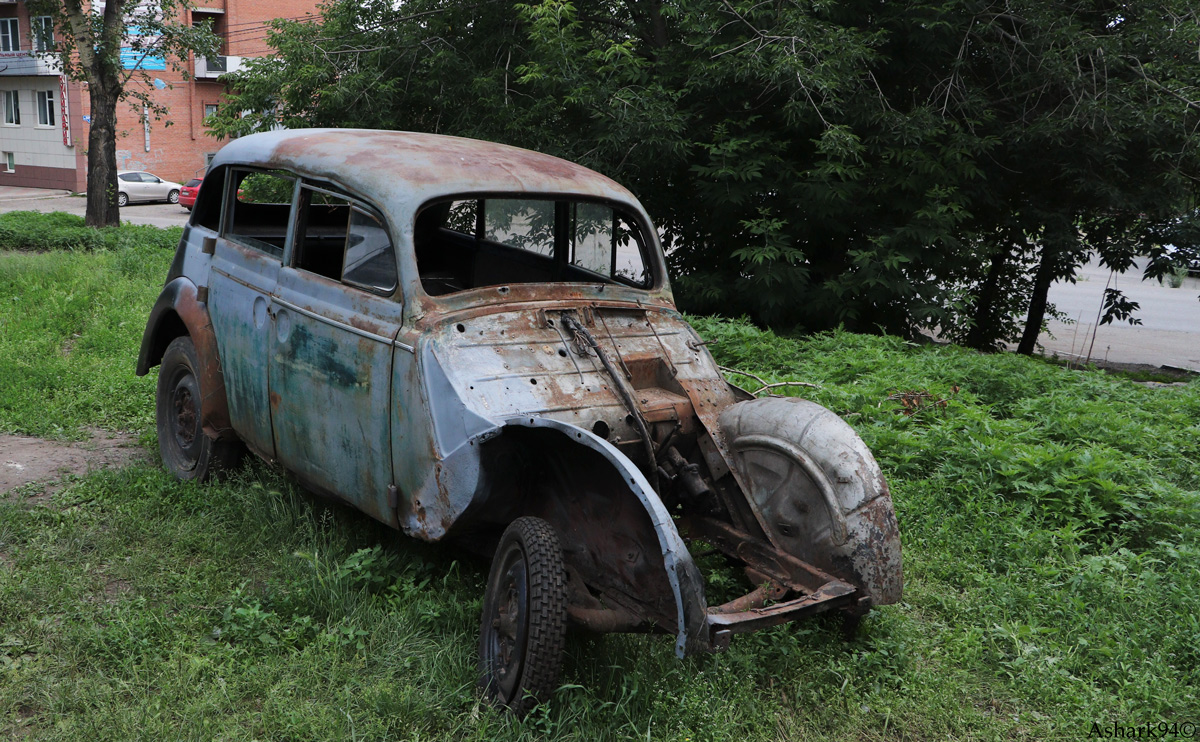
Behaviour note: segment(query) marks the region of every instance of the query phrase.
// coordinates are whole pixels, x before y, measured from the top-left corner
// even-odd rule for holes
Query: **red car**
[[[180,191],[178,203],[186,209],[190,211],[193,207],[200,189],[203,178],[193,178],[185,183]]]

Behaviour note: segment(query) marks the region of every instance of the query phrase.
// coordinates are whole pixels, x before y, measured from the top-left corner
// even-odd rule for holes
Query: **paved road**
[[[86,206],[85,197],[65,195],[63,191],[50,191],[42,189],[0,187],[0,213],[24,210],[43,212],[62,211],[84,217]],[[186,222],[189,215],[188,211],[177,205],[162,203],[138,203],[121,208],[122,221],[135,224],[146,224],[160,227],[181,226]]]
[[[1175,289],[1155,281],[1139,280],[1146,260],[1140,258],[1137,269],[1124,275],[1111,276],[1111,287],[1119,289],[1130,299],[1141,304],[1134,316],[1143,322],[1138,327],[1123,323],[1096,326],[1097,312],[1101,306],[1105,287],[1110,278],[1109,271],[1094,263],[1082,267],[1076,283],[1061,282],[1052,286],[1049,300],[1071,319],[1072,324],[1050,319],[1047,331],[1038,338],[1046,353],[1066,358],[1087,357],[1117,362],[1166,365],[1200,371],[1200,278],[1186,278],[1182,287]]]

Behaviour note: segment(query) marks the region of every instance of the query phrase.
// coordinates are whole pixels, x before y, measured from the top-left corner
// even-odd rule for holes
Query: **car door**
[[[153,189],[152,180],[153,176],[148,173],[142,172],[133,173],[137,181],[131,183],[133,190],[130,195],[130,199],[134,201],[146,201],[153,200]]]
[[[125,192],[130,203],[141,200],[140,194],[142,186],[140,174],[136,172],[127,172],[118,175],[120,190]]]
[[[276,452],[271,422],[271,403],[268,368],[270,344],[274,334],[270,303],[293,226],[292,202],[296,180],[280,174],[231,169],[228,174],[220,233],[215,245],[210,274],[208,308],[217,339],[232,425],[243,441],[253,450],[268,460],[274,459]],[[246,192],[258,194],[262,200],[243,199],[243,185]]]
[[[166,200],[167,195],[163,180],[152,174],[142,172],[141,176],[143,187],[143,197],[147,200]]]
[[[300,191],[293,244],[287,265],[281,270],[271,305],[276,331],[271,341],[270,376],[272,423],[278,458],[309,486],[347,500],[378,519],[391,523],[394,518],[388,491],[393,482],[390,448],[390,408],[393,344],[401,323],[401,303],[397,297],[396,257],[385,221],[369,206],[326,189],[303,184]]]

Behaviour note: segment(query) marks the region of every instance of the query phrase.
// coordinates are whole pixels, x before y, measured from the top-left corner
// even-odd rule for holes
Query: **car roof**
[[[254,134],[231,141],[219,151],[208,169],[234,164],[283,169],[307,176],[335,181],[387,208],[414,211],[423,203],[440,196],[475,193],[497,193],[564,194],[627,203],[641,208],[633,194],[611,179],[582,166],[552,156],[497,143],[436,134],[364,129],[293,129]]]

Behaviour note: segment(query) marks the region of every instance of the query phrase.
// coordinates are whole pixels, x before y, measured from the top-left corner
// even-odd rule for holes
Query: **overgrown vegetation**
[[[795,389],[845,416],[870,444],[890,480],[901,526],[907,583],[904,603],[872,612],[855,641],[844,641],[834,620],[809,621],[735,639],[727,654],[678,662],[664,637],[572,638],[562,687],[551,704],[520,723],[479,704],[474,687],[474,655],[485,567],[452,549],[411,542],[344,508],[324,504],[259,463],[222,485],[198,486],[173,481],[156,466],[137,466],[78,479],[45,503],[20,490],[0,502],[0,733],[51,739],[652,739],[659,740],[1057,738],[1088,736],[1093,725],[1189,720],[1200,713],[1200,382],[1157,390],[1100,373],[1073,371],[1024,357],[980,355],[952,347],[916,347],[892,338],[833,332],[801,340],[764,333],[747,322],[696,317],[720,362],[774,381],[797,380],[821,384],[821,389]],[[96,253],[0,254],[0,431],[72,436],[86,426],[140,431],[153,449],[152,381],[131,376],[142,325],[169,259],[162,251],[135,247]]]
[[[489,2],[462,0],[355,1],[326,3],[318,22],[279,20],[268,40],[279,52],[230,76],[235,92],[210,124],[223,136],[284,126],[347,126],[436,132],[506,142],[567,157],[611,176],[642,198],[666,239],[679,300],[691,311],[742,314],[782,330],[849,329],[902,335],[922,328],[979,348],[1019,339],[1022,352],[1031,353],[1047,311],[1048,288],[1097,255],[1116,271],[1132,270],[1134,254],[1152,254],[1149,275],[1162,276],[1172,265],[1161,244],[1200,245],[1200,220],[1178,218],[1193,209],[1200,175],[1198,9],[1190,0],[1050,2],[1031,0],[736,2],[633,0]],[[1114,290],[1106,306],[1106,320],[1127,320],[1137,307]]]
[[[83,218],[64,212],[43,213],[28,211],[18,211],[0,214],[0,249],[11,250],[46,251],[64,250],[68,251],[115,250],[126,248],[173,250],[178,243],[182,230],[178,228],[164,229],[146,225],[123,224],[115,227],[92,228],[86,227]]]
[[[152,427],[153,407],[148,405],[154,390],[154,377],[136,378],[133,373],[147,314],[161,287],[181,230],[129,225],[98,230],[84,227],[80,217],[62,213],[14,212],[0,215],[0,250],[26,250],[50,252],[0,252],[0,432],[17,432],[53,438],[81,438],[89,425],[138,430]]]

